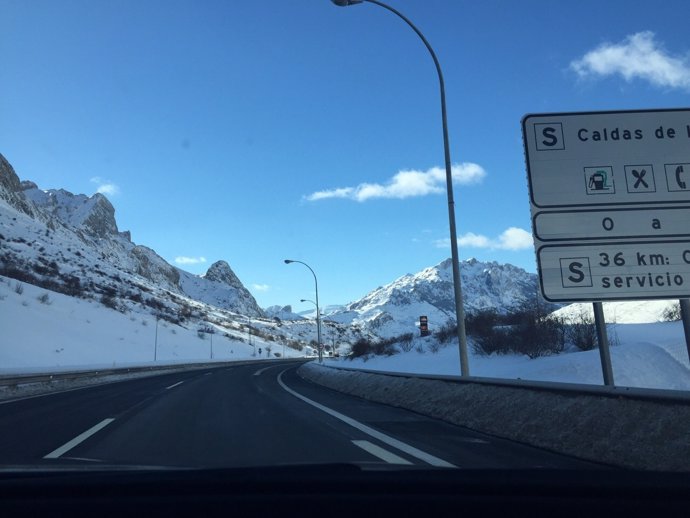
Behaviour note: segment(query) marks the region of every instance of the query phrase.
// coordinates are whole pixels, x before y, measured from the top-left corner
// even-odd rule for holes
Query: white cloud
[[[258,291],[265,292],[269,290],[270,288],[270,286],[266,284],[252,284],[253,289],[257,290]]]
[[[355,187],[346,187],[314,192],[304,198],[309,201],[314,201],[332,198],[339,198],[350,199],[361,202],[377,198],[400,199],[423,196],[431,194],[439,194],[445,192],[445,169],[434,167],[426,171],[410,170],[401,170],[389,180],[385,185],[376,183],[362,183]],[[462,163],[453,165],[451,169],[452,178],[455,184],[470,184],[479,183],[486,175],[486,171],[476,163]]]
[[[621,75],[627,82],[637,78],[648,81],[656,86],[690,90],[690,59],[671,56],[655,39],[654,33],[650,31],[645,31],[629,35],[620,43],[605,43],[584,55],[581,59],[571,62],[570,67],[581,77]]]
[[[89,180],[98,185],[96,192],[101,194],[110,195],[116,195],[120,193],[119,187],[115,184],[108,180],[104,180],[99,177],[94,177]]]
[[[202,256],[198,257],[193,257],[179,256],[174,259],[174,262],[177,264],[186,265],[204,263],[206,262],[206,258]]]
[[[485,236],[476,234],[470,232],[458,237],[457,241],[459,247],[482,248],[491,248],[492,246],[491,240]]]
[[[457,241],[460,248],[477,248],[497,250],[509,250],[514,251],[528,249],[533,246],[533,239],[531,234],[523,229],[511,226],[494,239],[483,235],[470,232],[458,237]],[[434,244],[439,248],[445,248],[449,247],[450,239],[449,238],[438,240]]]
[[[523,229],[515,227],[510,227],[501,234],[498,239],[499,245],[497,248],[508,250],[519,250],[528,249],[533,247],[533,239],[531,234]]]

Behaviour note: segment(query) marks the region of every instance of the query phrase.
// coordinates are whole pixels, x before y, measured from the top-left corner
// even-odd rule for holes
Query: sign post
[[[546,300],[557,302],[665,299],[690,299],[690,128],[690,109],[546,114],[527,115],[522,122],[530,197],[533,233],[542,294]]]
[[[428,321],[428,317],[426,316],[420,316],[419,319],[420,334],[423,338],[424,337],[429,335]]]

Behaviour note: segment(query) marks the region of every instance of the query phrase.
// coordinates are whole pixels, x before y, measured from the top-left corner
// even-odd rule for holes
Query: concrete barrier
[[[556,391],[552,387],[536,388],[458,382],[447,380],[387,375],[336,369],[311,362],[299,368],[300,375],[311,381],[348,394],[403,408],[482,432],[593,461],[639,469],[671,471],[690,471],[690,402],[685,398],[663,400],[582,393],[572,390]]]

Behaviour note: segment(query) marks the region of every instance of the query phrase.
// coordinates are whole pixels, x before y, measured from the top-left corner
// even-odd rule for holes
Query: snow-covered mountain
[[[267,317],[282,320],[302,320],[305,318],[299,314],[293,312],[291,305],[282,306],[278,305],[274,305],[263,309]]]
[[[339,304],[332,304],[320,307],[321,317],[328,317],[333,314],[344,311],[347,305]],[[297,314],[304,318],[312,319],[316,318],[316,308],[314,307],[311,309],[301,311]]]
[[[428,315],[430,330],[437,329],[449,322],[455,322],[455,310],[452,279],[452,265],[449,259],[415,274],[407,274],[390,283],[371,292],[361,299],[330,315],[329,319],[342,323],[355,323],[380,336],[390,336],[417,331],[419,316]],[[535,299],[537,291],[537,276],[512,265],[493,262],[480,262],[473,258],[462,262],[460,266],[465,309],[467,313],[490,309],[503,313],[513,310],[526,301]]]
[[[42,190],[33,182],[20,180],[7,160],[0,154],[0,273],[30,282],[34,281],[58,291],[74,294],[84,291],[119,298],[132,298],[161,297],[173,300],[177,296],[253,317],[263,317],[262,310],[225,261],[213,263],[205,275],[200,277],[172,266],[150,248],[133,243],[129,232],[120,232],[117,226],[114,207],[103,194],[76,195],[64,190]],[[160,301],[151,305],[161,305]]]

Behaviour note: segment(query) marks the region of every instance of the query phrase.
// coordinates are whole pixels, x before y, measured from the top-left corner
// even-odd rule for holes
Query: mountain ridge
[[[406,274],[387,284],[377,288],[358,300],[350,303],[341,310],[331,314],[329,318],[340,323],[356,323],[381,336],[391,336],[416,331],[419,316],[428,316],[431,330],[455,323],[455,305],[451,259],[446,259],[438,264],[424,269],[414,274]],[[504,313],[514,310],[538,296],[537,276],[513,265],[498,263],[494,261],[482,262],[475,259],[469,259],[461,262],[460,266],[465,313],[469,314],[484,310],[493,310]]]
[[[21,181],[9,162],[0,153],[0,238],[4,243],[0,264],[5,271],[16,270],[46,279],[58,288],[74,277],[85,280],[80,283],[82,289],[100,292],[114,290],[126,294],[133,284],[151,284],[157,288],[250,316],[261,317],[265,315],[254,298],[237,277],[226,261],[218,261],[212,264],[205,276],[197,276],[171,265],[151,248],[132,242],[130,231],[120,232],[115,217],[115,208],[105,196],[99,193],[90,196],[72,193],[63,189],[42,190],[31,180]]]

